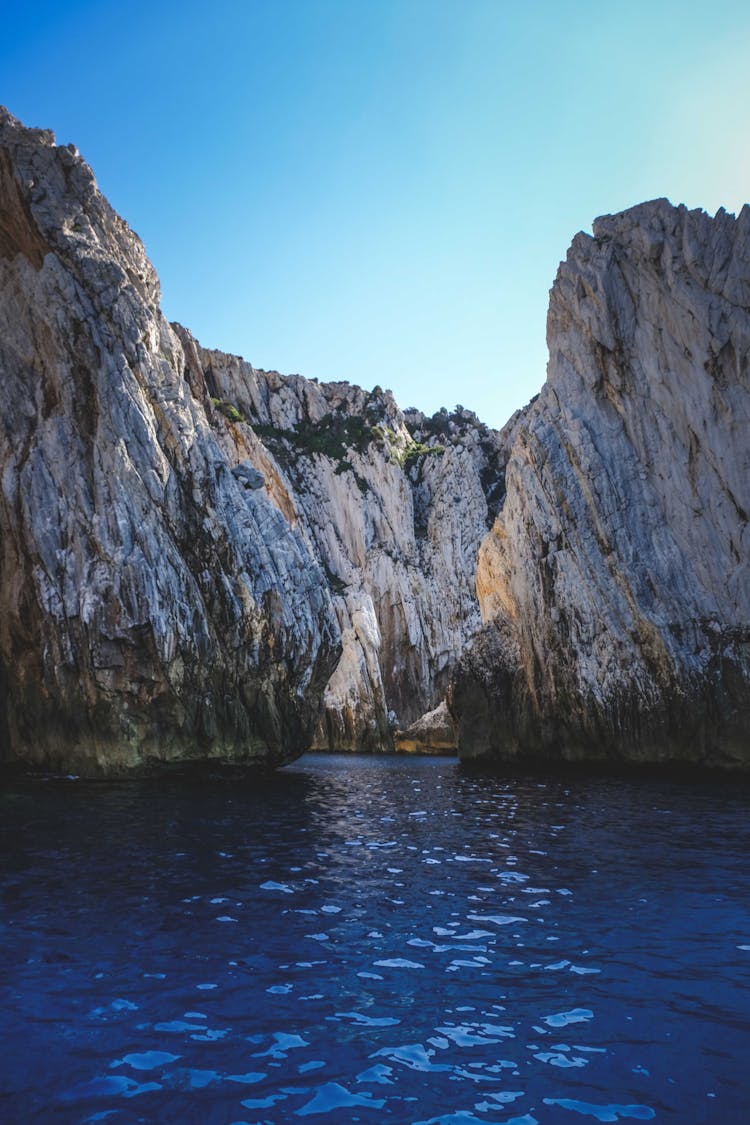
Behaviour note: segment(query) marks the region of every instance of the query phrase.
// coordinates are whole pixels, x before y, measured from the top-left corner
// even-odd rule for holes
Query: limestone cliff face
[[[4,110],[0,114],[0,468],[0,757],[88,774],[123,772],[185,757],[280,763],[316,744],[338,748],[390,748],[395,725],[406,725],[439,702],[458,654],[482,625],[473,588],[477,551],[503,495],[500,437],[463,409],[429,418],[399,409],[389,393],[257,371],[238,358],[204,350],[185,329],[168,324],[159,310],[159,283],[139,240],[99,194],[90,170],[72,147],[57,147],[51,133],[26,129]]]
[[[89,169],[72,147],[56,147],[51,133],[26,129],[4,110],[0,123],[0,499],[0,756],[88,774],[141,768],[154,760],[206,757],[277,762],[293,757],[310,744],[322,693],[339,657],[340,632],[325,575],[306,538],[271,498],[235,471],[206,414],[205,404],[187,379],[181,341],[159,311],[159,283],[138,239],[100,195]]]
[[[549,363],[547,384],[516,427],[506,470],[507,499],[480,553],[476,583],[487,627],[465,655],[452,690],[451,706],[459,721],[460,752],[466,757],[623,758],[643,761],[682,760],[717,765],[750,764],[750,207],[736,218],[721,211],[713,217],[659,200],[595,222],[592,237],[577,235],[552,287],[548,324]]]
[[[191,384],[201,389],[229,464],[246,464],[258,473],[263,492],[303,535],[324,568],[342,636],[342,654],[325,691],[323,715],[315,740],[319,747],[351,750],[392,748],[395,726],[406,726],[441,701],[458,655],[482,625],[474,587],[477,552],[503,496],[503,436],[482,425],[470,411],[442,412],[429,419],[417,411],[400,411],[389,391],[366,391],[346,383],[322,383],[260,370],[235,357],[201,348],[185,329],[178,329],[189,365]]]
[[[497,434],[461,408],[430,417],[398,407],[389,392],[260,371],[239,358],[208,350],[160,313],[158,281],[137,237],[106,203],[78,153],[0,113],[0,758],[89,774],[147,768],[155,762],[200,758],[279,763],[309,747],[388,749],[397,726],[422,734],[451,726],[438,704],[447,690],[463,756],[692,761],[720,765],[750,765],[750,209],[713,218],[659,201],[596,221],[593,237],[577,236],[552,290],[548,327],[550,370],[542,394]]]

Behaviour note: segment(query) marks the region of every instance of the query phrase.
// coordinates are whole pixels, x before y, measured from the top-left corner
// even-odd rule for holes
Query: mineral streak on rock
[[[473,413],[460,407],[427,418],[416,410],[401,411],[388,390],[365,391],[346,382],[326,383],[259,370],[237,357],[202,348],[185,329],[175,325],[188,361],[188,378],[208,402],[218,440],[230,465],[252,464],[263,478],[264,494],[303,535],[311,550],[322,562],[341,631],[342,653],[324,694],[323,716],[315,738],[316,747],[341,750],[392,749],[395,726],[412,722],[442,699],[457,656],[482,626],[474,585],[478,549],[502,501],[504,436],[481,424]]]
[[[201,758],[279,762],[297,755],[309,744],[318,717],[320,697],[339,657],[340,633],[326,577],[307,540],[261,486],[261,468],[229,462],[207,418],[206,400],[191,381],[181,341],[159,311],[159,284],[140,241],[100,195],[90,170],[72,147],[56,147],[52,133],[24,128],[5,110],[0,112],[0,466],[0,757],[89,774],[145,768],[154,760]]]
[[[3,376],[0,523],[0,752],[3,757],[86,774],[123,772],[185,757],[280,762],[300,754],[311,742],[336,748],[391,748],[394,726],[411,721],[442,698],[456,656],[482,625],[473,586],[477,550],[502,500],[501,438],[462,408],[430,418],[400,410],[389,393],[259,371],[236,357],[208,351],[160,313],[158,280],[140,241],[100,195],[89,168],[72,147],[57,147],[51,133],[24,128],[5,110],[0,115],[0,370]]]
[[[450,696],[463,757],[677,760],[723,766],[750,766],[750,207],[735,217],[720,210],[715,217],[658,200],[594,222],[593,237],[577,235],[552,288],[548,322],[549,365],[546,386],[516,427],[506,471],[507,496],[501,513],[480,552],[476,582],[486,626],[461,662]]]

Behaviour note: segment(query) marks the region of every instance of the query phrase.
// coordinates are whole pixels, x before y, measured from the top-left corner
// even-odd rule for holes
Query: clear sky
[[[400,404],[427,410],[462,403],[496,426],[539,390],[546,372],[545,322],[548,291],[572,236],[596,217],[663,194],[687,205],[737,210],[750,195],[750,3],[731,0],[630,0],[204,0],[0,2],[0,101],[27,124],[54,128],[59,142],[74,142],[92,165],[103,192],[142,238],[162,280],[164,312],[188,326],[205,345],[241,354],[259,367],[392,388]]]

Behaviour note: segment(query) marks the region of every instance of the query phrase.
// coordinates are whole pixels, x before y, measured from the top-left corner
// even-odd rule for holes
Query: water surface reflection
[[[245,783],[133,785],[38,784],[2,795],[3,872],[0,1117],[3,1121],[273,1123],[298,1120],[547,1124],[633,1120],[744,1123],[750,1099],[745,1063],[750,1054],[750,917],[747,794],[728,785],[596,778],[498,778],[463,775],[452,759],[310,757],[274,777]]]

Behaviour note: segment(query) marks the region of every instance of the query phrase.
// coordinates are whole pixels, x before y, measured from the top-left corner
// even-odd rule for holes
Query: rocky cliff
[[[457,658],[482,625],[474,587],[477,553],[504,495],[503,438],[462,407],[427,418],[416,410],[401,411],[389,391],[376,387],[371,393],[347,383],[324,383],[258,370],[239,358],[201,348],[186,330],[178,328],[187,363],[189,380],[205,405],[229,465],[251,466],[265,495],[303,536],[324,569],[342,637],[342,653],[325,691],[322,716],[314,744],[320,747],[351,750],[392,748],[394,728],[409,724],[441,701]]]
[[[340,634],[326,576],[305,539],[261,490],[254,490],[232,467],[186,377],[181,341],[159,311],[159,283],[138,239],[99,194],[89,168],[72,147],[56,147],[51,133],[24,128],[4,110],[0,115],[0,466],[0,700],[2,756],[84,773],[115,772],[175,758],[216,757],[281,762],[308,746],[324,688],[338,660]]]
[[[479,555],[477,585],[486,627],[463,659],[450,696],[463,757],[677,760],[713,765],[750,765],[750,207],[735,217],[720,211],[715,218],[658,200],[594,222],[593,236],[577,235],[552,287],[548,322],[549,366],[546,387],[517,423],[507,464],[505,504]]]
[[[439,702],[457,655],[482,625],[473,589],[477,551],[504,493],[500,437],[462,408],[430,418],[398,408],[390,393],[263,372],[235,357],[204,350],[186,330],[166,322],[159,308],[159,284],[139,239],[104,201],[87,166],[72,146],[56,146],[51,132],[25,129],[6,110],[0,113],[0,368],[4,392],[0,406],[0,757],[89,774],[147,768],[157,762],[201,758],[281,763],[316,743],[337,748],[390,747],[394,726],[407,724]]]
[[[78,152],[0,111],[0,669],[0,758],[89,774],[121,772],[188,758],[282,763],[314,744],[339,749],[389,749],[400,726],[403,746],[451,742],[452,722],[439,705],[447,689],[463,757],[750,763],[750,209],[714,217],[658,201],[595,222],[593,236],[577,235],[550,294],[548,380],[540,395],[498,435],[462,408],[428,417],[397,406],[390,392],[261,371],[239,358],[203,348],[184,327],[168,324],[160,311],[158,281],[139,240],[102,197]]]

